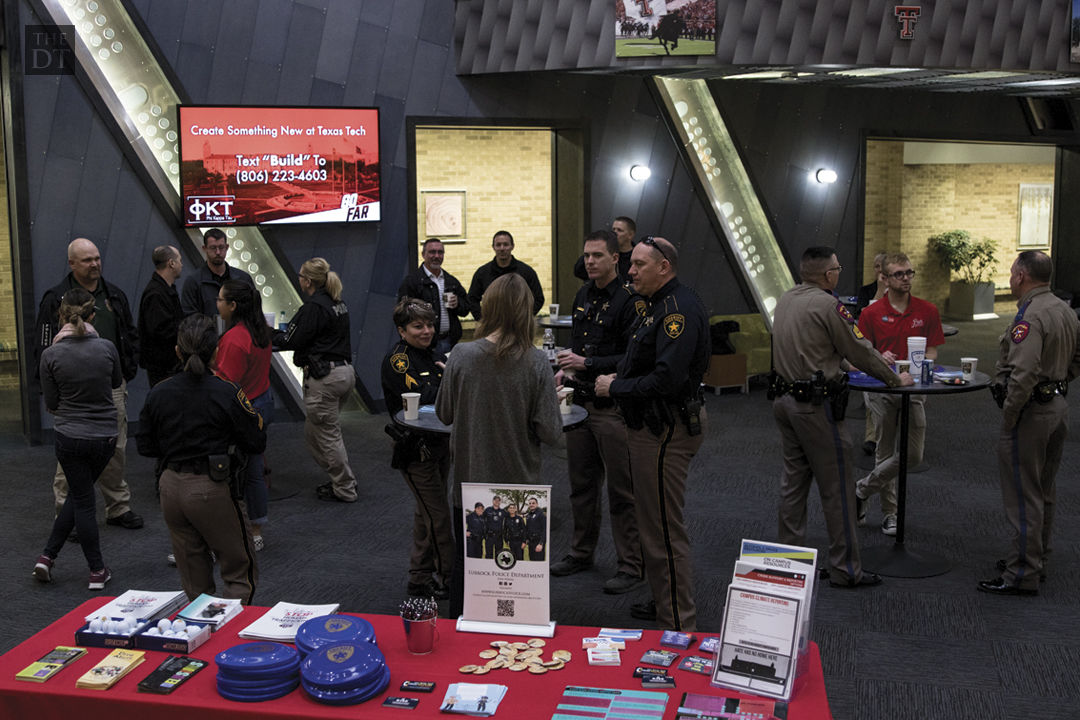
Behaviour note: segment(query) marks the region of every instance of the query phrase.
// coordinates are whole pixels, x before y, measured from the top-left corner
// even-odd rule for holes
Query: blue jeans
[[[68,493],[64,503],[54,521],[53,527],[43,554],[53,559],[57,557],[72,529],[76,529],[85,558],[92,572],[104,568],[99,541],[94,490],[94,484],[112,457],[116,446],[116,438],[70,438],[56,431],[55,436],[55,454],[66,476],[68,484]]]
[[[268,517],[268,492],[264,475],[264,456],[260,454],[249,457],[246,471],[245,496],[249,520],[253,525],[260,525],[266,522]],[[251,404],[263,419],[264,427],[268,427],[272,420],[274,402],[271,389],[255,398],[250,399]]]

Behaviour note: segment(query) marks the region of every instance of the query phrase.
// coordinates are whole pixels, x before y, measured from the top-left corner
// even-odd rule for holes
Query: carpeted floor
[[[976,581],[997,576],[993,562],[1005,552],[1009,539],[996,472],[995,441],[999,412],[985,391],[934,399],[928,405],[927,469],[909,478],[907,547],[940,554],[953,563],[951,572],[927,579],[887,579],[881,587],[857,590],[820,589],[815,613],[814,639],[820,644],[833,717],[898,720],[933,718],[1075,718],[1080,697],[1080,619],[1080,508],[1077,391],[1071,397],[1073,429],[1058,482],[1054,564],[1038,598],[994,597],[975,592]],[[324,480],[303,446],[301,423],[281,423],[271,427],[268,460],[273,470],[271,516],[261,561],[257,603],[338,601],[348,611],[394,613],[405,592],[413,501],[400,475],[389,468],[389,440],[382,430],[386,417],[352,413],[343,422],[352,465],[360,479],[360,502],[348,506],[317,501],[313,487]],[[761,386],[746,394],[708,396],[709,434],[692,467],[685,511],[693,544],[700,631],[719,630],[723,596],[740,538],[775,539],[780,440]],[[54,464],[52,446],[27,448],[20,438],[0,436],[4,491],[0,599],[10,618],[0,625],[0,650],[7,650],[90,596],[86,588],[86,568],[78,547],[68,544],[58,562],[53,585],[38,585],[30,573],[52,521],[51,480]],[[128,449],[128,474],[135,509],[146,518],[146,528],[134,531],[102,525],[102,550],[113,572],[110,595],[131,588],[158,590],[179,588],[176,572],[165,564],[170,542],[152,491],[152,463],[136,455],[133,443]],[[615,570],[606,529],[595,569],[552,581],[552,615],[561,624],[635,626],[627,610],[641,595],[605,596],[599,587]],[[961,333],[946,344],[941,360],[954,365],[961,355],[977,354],[982,370],[992,370],[997,336],[1008,320],[956,323]],[[557,447],[544,452],[544,475],[555,487],[552,560],[562,557],[570,534],[565,453]],[[893,541],[879,532],[880,511],[873,502],[869,527],[859,529],[862,547],[888,547]],[[823,549],[828,545],[818,501],[812,493],[807,543]],[[861,445],[862,413],[855,407],[848,426]],[[862,473],[869,468],[868,459],[858,455]]]

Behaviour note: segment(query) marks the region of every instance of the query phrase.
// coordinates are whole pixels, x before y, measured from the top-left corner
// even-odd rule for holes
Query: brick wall
[[[475,269],[494,257],[491,247],[492,237],[497,230],[505,229],[513,235],[515,242],[514,257],[534,267],[546,297],[552,299],[552,161],[552,132],[544,129],[450,128],[418,128],[416,134],[417,219],[418,245],[426,238],[423,193],[432,190],[464,190],[466,194],[465,241],[447,240],[444,267],[468,287]]]

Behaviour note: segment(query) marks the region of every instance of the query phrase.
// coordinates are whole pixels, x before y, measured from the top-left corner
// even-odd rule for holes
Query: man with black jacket
[[[95,300],[94,328],[100,336],[113,342],[118,351],[124,382],[112,391],[118,416],[118,431],[115,451],[97,483],[105,502],[106,524],[132,529],[143,528],[143,519],[130,509],[130,490],[125,480],[127,426],[126,383],[136,377],[139,361],[139,338],[126,295],[119,288],[103,279],[100,252],[93,242],[84,238],[76,238],[68,246],[68,261],[71,271],[64,280],[46,292],[40,303],[36,324],[37,343],[34,348],[35,377],[42,351],[51,345],[59,329],[58,312],[62,296],[70,289],[79,286],[91,293]],[[54,480],[54,499],[58,509],[64,504],[68,490],[66,477],[58,463]]]
[[[398,300],[408,297],[423,300],[429,303],[436,312],[435,335],[432,348],[435,352],[446,354],[461,340],[462,330],[460,318],[468,315],[470,307],[465,289],[455,276],[442,269],[445,253],[444,244],[437,238],[428,238],[423,244],[421,265],[406,276],[398,290]]]
[[[239,280],[255,288],[254,282],[248,273],[227,263],[226,258],[229,248],[227,235],[218,228],[211,228],[204,233],[203,249],[207,262],[200,266],[194,275],[186,279],[181,292],[181,303],[185,316],[200,312],[212,318],[217,317],[218,313],[216,302],[219,290],[226,280],[233,279]]]
[[[496,256],[493,260],[479,267],[474,273],[468,294],[469,309],[478,321],[481,317],[481,301],[486,290],[496,278],[508,273],[517,273],[525,280],[534,297],[533,313],[538,313],[545,303],[545,297],[535,270],[525,263],[513,257],[514,241],[512,236],[508,231],[500,230],[493,237],[492,246]]]
[[[183,265],[181,255],[177,248],[170,246],[159,246],[152,253],[155,270],[141,296],[138,323],[141,348],[140,366],[147,370],[148,380],[151,387],[180,369],[176,349],[177,332],[183,313],[175,284],[181,273]]]

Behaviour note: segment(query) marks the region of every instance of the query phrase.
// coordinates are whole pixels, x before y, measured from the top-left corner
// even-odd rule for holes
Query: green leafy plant
[[[979,241],[972,240],[970,233],[965,230],[950,230],[928,238],[928,243],[931,251],[937,254],[943,267],[956,272],[960,275],[962,282],[973,284],[987,282],[995,261],[996,245],[993,240],[985,238]]]

